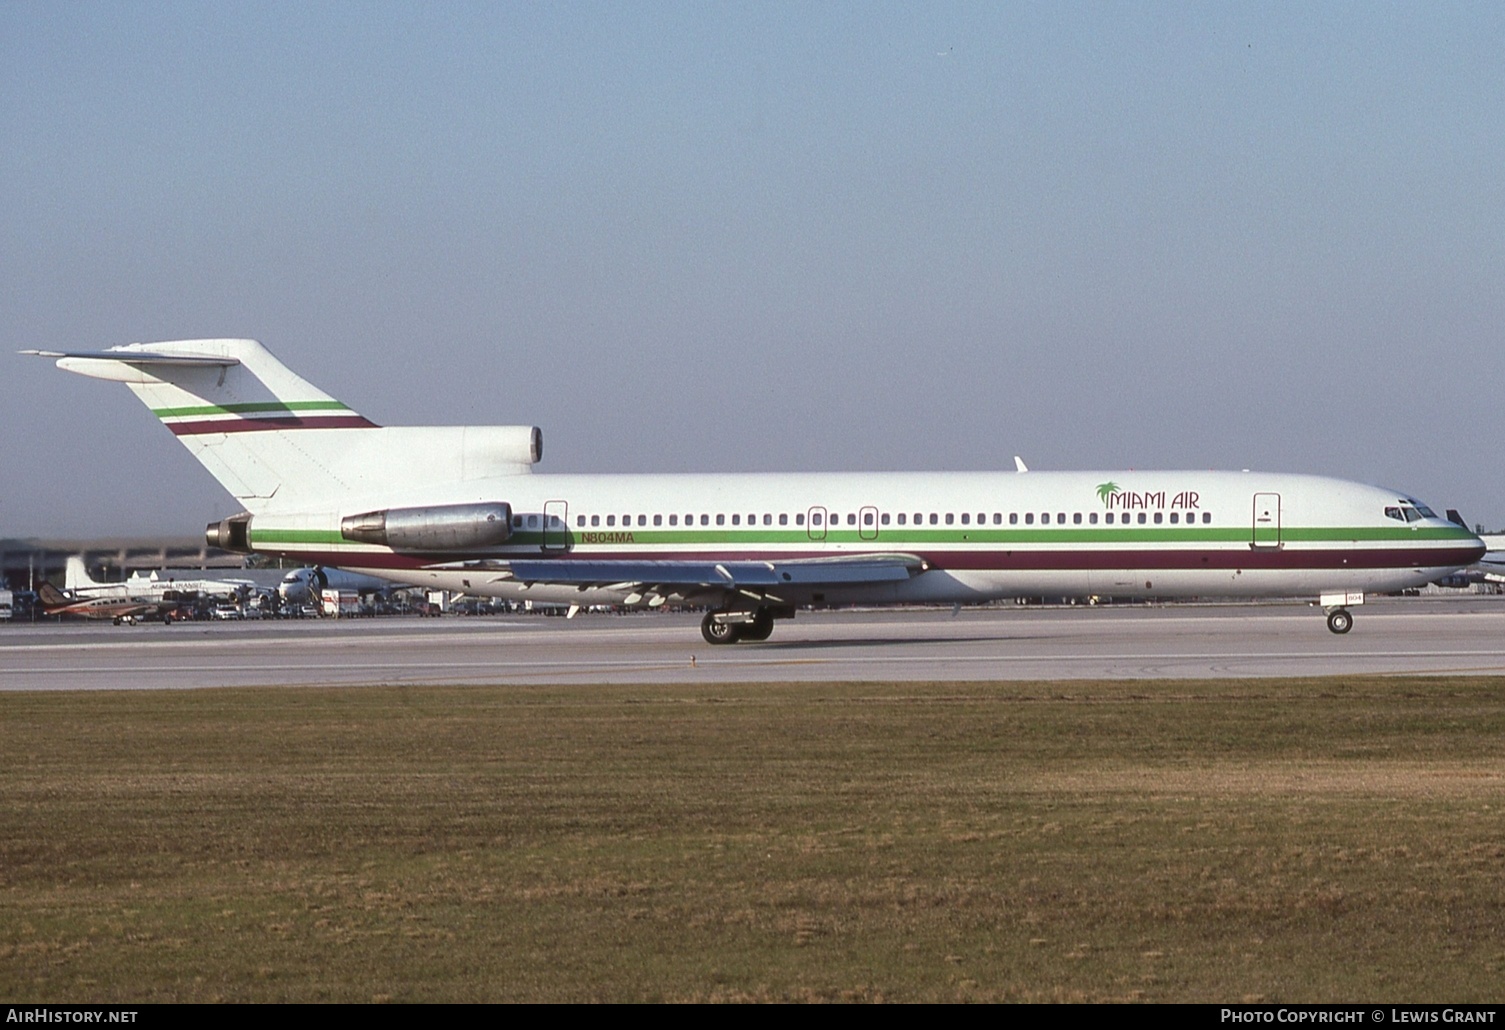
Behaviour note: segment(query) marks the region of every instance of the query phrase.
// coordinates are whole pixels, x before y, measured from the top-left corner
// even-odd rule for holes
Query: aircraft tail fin
[[[51,612],[70,603],[69,599],[51,583],[44,580],[37,587],[38,601],[45,612]]]
[[[93,580],[88,573],[86,565],[82,557],[76,555],[67,557],[65,564],[65,589],[72,591],[77,589],[103,585]]]
[[[250,513],[336,507],[345,499],[393,489],[527,471],[541,456],[541,433],[534,427],[380,427],[291,371],[255,340],[209,339],[124,345],[97,352],[23,351],[57,359],[58,368],[88,376],[124,383]]]

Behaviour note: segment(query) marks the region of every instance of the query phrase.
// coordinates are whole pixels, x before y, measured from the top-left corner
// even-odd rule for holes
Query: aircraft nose
[[[1477,535],[1471,535],[1471,555],[1469,559],[1470,564],[1480,561],[1488,551],[1488,547],[1484,541]]]

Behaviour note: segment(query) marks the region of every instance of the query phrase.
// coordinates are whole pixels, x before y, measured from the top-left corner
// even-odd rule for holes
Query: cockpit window
[[[1429,518],[1437,518],[1436,514],[1430,508],[1425,505],[1420,503],[1416,503],[1416,509],[1422,517]]]
[[[1415,508],[1405,507],[1403,510],[1407,522],[1412,522],[1420,520],[1422,516]]]
[[[1404,516],[1400,508],[1396,506],[1392,506],[1384,508],[1384,513],[1386,517],[1400,521],[1405,521]]]

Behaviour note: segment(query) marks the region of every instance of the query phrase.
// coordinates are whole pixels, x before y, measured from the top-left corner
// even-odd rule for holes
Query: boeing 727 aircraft
[[[1474,562],[1485,552],[1481,540],[1405,493],[1322,477],[1244,472],[1041,472],[649,475],[535,475],[543,438],[536,426],[379,427],[291,372],[256,341],[219,339],[131,344],[97,352],[36,351],[67,371],[126,384],[245,509],[208,527],[209,543],[471,594],[579,605],[708,605],[701,632],[711,644],[768,639],[775,621],[809,605],[976,602],[1021,596],[1218,597],[1306,596],[1323,605],[1332,632],[1346,633],[1365,594],[1417,587]]]

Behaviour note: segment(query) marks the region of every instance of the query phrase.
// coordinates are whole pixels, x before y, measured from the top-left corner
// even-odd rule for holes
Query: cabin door
[[[875,506],[863,506],[859,512],[858,526],[860,540],[877,540],[878,533],[879,515]]]
[[[807,532],[810,539],[815,540],[825,540],[827,532],[827,510],[821,506],[814,506],[807,511]]]
[[[544,503],[544,521],[542,541],[542,548],[546,551],[561,551],[568,550],[570,545],[568,526],[567,502],[563,500],[551,500]]]
[[[1277,548],[1281,546],[1281,512],[1280,495],[1276,493],[1256,493],[1253,498],[1251,545],[1256,548]]]

